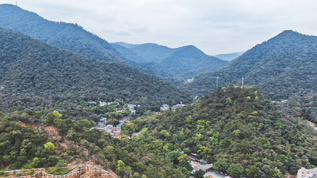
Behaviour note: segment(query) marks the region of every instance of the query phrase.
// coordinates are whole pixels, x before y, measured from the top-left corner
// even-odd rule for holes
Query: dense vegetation
[[[77,163],[90,161],[100,165],[107,169],[111,169],[121,176],[126,175],[130,177],[139,177],[144,176],[161,178],[169,176],[176,177],[180,177],[182,173],[174,167],[172,163],[166,159],[164,155],[157,155],[150,151],[146,152],[140,148],[144,142],[135,141],[131,142],[126,136],[121,139],[114,139],[104,132],[96,129],[90,130],[90,128],[96,124],[87,120],[75,121],[65,118],[65,116],[56,111],[50,112],[43,119],[41,111],[14,111],[6,114],[0,113],[0,168],[14,169],[27,168],[34,168],[54,166],[65,166],[69,163]],[[53,170],[55,173],[59,170]]]
[[[13,106],[18,106],[24,108],[43,110],[47,107],[56,105],[61,102],[69,101],[77,105],[81,101],[94,101],[98,103],[101,101],[112,101],[119,99],[125,102],[139,102],[139,104],[147,107],[156,106],[156,108],[165,103],[171,103],[190,102],[189,95],[166,82],[157,78],[120,63],[109,63],[79,56],[73,53],[56,48],[17,32],[12,31],[0,28],[0,98],[1,96],[0,109],[3,111]]]
[[[278,103],[282,106],[283,112],[283,114],[290,115],[293,117],[295,117],[310,121],[316,124],[317,124],[317,97],[315,96],[301,96],[303,97],[297,96],[293,96],[288,100],[282,101],[284,102]]]
[[[306,123],[299,119],[283,114],[280,106],[272,104],[262,93],[255,88],[227,87],[229,88],[219,88],[214,94],[208,94],[192,105],[179,109],[174,112],[168,112],[158,115],[137,119],[128,124],[135,124],[135,130],[143,129],[143,136],[136,138],[142,140],[152,139],[155,142],[161,143],[168,150],[182,150],[186,153],[197,153],[198,156],[214,164],[214,169],[219,171],[226,172],[234,177],[283,177],[286,173],[295,174],[300,167],[312,168],[317,165],[317,139],[315,130],[308,127]],[[151,145],[144,143],[141,148],[145,150],[151,150]],[[160,146],[156,150],[160,152]],[[125,129],[129,131],[130,127]]]
[[[194,82],[189,84],[186,88],[197,94],[207,93],[211,89],[215,88],[216,82],[212,77],[220,76],[221,85],[226,86],[231,83],[235,85],[241,86],[242,82],[242,78],[244,78],[244,85],[253,86],[257,86],[270,97],[274,100],[279,100],[286,99],[296,94],[303,96],[308,94],[306,93],[316,93],[317,89],[317,69],[317,37],[304,35],[293,31],[285,31],[275,37],[254,47],[235,60],[227,67],[218,71],[203,74],[195,78]]]

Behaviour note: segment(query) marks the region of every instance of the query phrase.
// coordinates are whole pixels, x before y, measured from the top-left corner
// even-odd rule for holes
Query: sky
[[[244,51],[277,35],[284,30],[293,30],[305,34],[317,36],[317,0],[90,0],[92,1],[83,0],[0,0],[0,4],[7,3],[16,4],[23,9],[31,11],[49,20],[76,23],[91,32],[110,42],[118,42],[120,41],[135,44],[150,43],[155,43],[173,48],[188,45],[194,45],[203,51],[207,54],[212,55]]]

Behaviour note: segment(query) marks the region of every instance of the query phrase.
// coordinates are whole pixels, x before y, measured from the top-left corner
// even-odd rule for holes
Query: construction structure
[[[93,178],[97,177],[104,178],[118,178],[118,176],[114,174],[115,173],[103,169],[99,166],[88,164],[79,164],[72,170],[67,174],[61,175],[57,175],[49,174],[45,172],[45,169],[35,169],[38,171],[32,175],[22,176],[14,176],[19,173],[19,174],[23,173],[23,172],[19,170],[11,171],[7,171],[5,172],[11,176],[9,177],[29,178]],[[24,170],[24,172],[26,171],[28,170]]]

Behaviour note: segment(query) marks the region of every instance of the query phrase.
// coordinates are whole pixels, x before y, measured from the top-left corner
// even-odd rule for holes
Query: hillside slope
[[[317,37],[304,35],[293,31],[285,31],[275,37],[254,47],[235,60],[227,67],[218,71],[206,73],[196,77],[194,82],[188,85],[187,88],[197,94],[202,94],[215,87],[215,79],[210,78],[219,76],[222,85],[228,85],[231,83],[240,86],[244,77],[244,84],[259,87],[269,96],[274,100],[279,100],[286,99],[295,94],[299,94],[300,95],[317,91],[317,69]]]
[[[123,62],[123,60],[118,57],[117,53],[107,41],[87,31],[81,27],[76,24],[73,24],[61,22],[55,22],[47,20],[32,12],[24,10],[19,7],[12,5],[4,4],[0,6],[0,26],[5,28],[19,31],[34,38],[38,39],[47,43],[53,46],[74,52],[87,57],[102,60],[114,62]]]
[[[9,113],[0,113],[0,176],[5,177],[9,176],[3,170],[17,169],[21,170],[26,169],[56,167],[49,172],[61,175],[68,173],[63,167],[83,163],[94,163],[106,170],[115,172],[121,177],[138,177],[143,176],[157,178],[172,176],[173,177],[182,177],[182,172],[166,160],[164,156],[157,156],[143,150],[137,149],[145,142],[132,142],[125,136],[120,139],[112,137],[103,130],[95,129],[91,129],[96,123],[89,121],[85,119],[76,121],[69,119],[57,111],[53,111],[43,115],[41,111],[12,111]],[[124,165],[119,169],[117,169],[120,162]],[[35,170],[33,169],[30,175],[33,175]],[[18,176],[23,176],[20,171]],[[57,173],[62,171],[65,173]]]
[[[1,99],[0,106],[1,110],[18,105],[24,108],[40,107],[44,107],[50,104],[54,104],[69,99],[79,101],[113,101],[120,98],[127,102],[138,101],[142,101],[146,105],[159,105],[173,101],[178,102],[189,102],[189,95],[168,83],[156,77],[146,74],[124,64],[116,63],[110,63],[103,61],[82,57],[74,53],[58,49],[20,33],[0,28],[0,87]]]
[[[230,175],[237,178],[242,177],[278,177],[282,178],[287,173],[296,174],[298,169],[302,167],[311,168],[317,165],[317,132],[313,129],[308,127],[306,123],[300,119],[296,119],[283,113],[279,105],[273,105],[264,94],[256,88],[238,87],[226,87],[206,95],[192,105],[186,106],[173,112],[166,112],[158,115],[132,121],[139,129],[143,128],[142,136],[136,139],[151,139],[155,143],[160,143],[167,146],[171,150],[170,155],[175,149],[178,154],[182,149],[186,154],[197,153],[197,157],[201,158],[214,165],[214,169],[219,171],[226,172]],[[147,149],[151,145],[145,145],[140,149]]]

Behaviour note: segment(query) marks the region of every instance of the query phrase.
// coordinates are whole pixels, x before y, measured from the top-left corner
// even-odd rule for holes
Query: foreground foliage
[[[312,129],[308,128],[306,123],[292,117],[286,117],[281,114],[280,106],[274,105],[260,92],[255,88],[229,87],[217,90],[214,94],[208,94],[192,105],[184,108],[175,112],[168,112],[155,116],[136,119],[132,123],[136,124],[139,129],[143,128],[144,132],[141,136],[137,138],[140,142],[145,140],[152,139],[152,144],[142,143],[142,149],[147,150],[156,150],[157,153],[174,150],[197,153],[198,156],[214,164],[214,169],[227,173],[235,177],[247,176],[248,177],[282,177],[286,173],[296,174],[296,171],[301,167],[311,168],[317,165],[317,141],[316,132]]]

